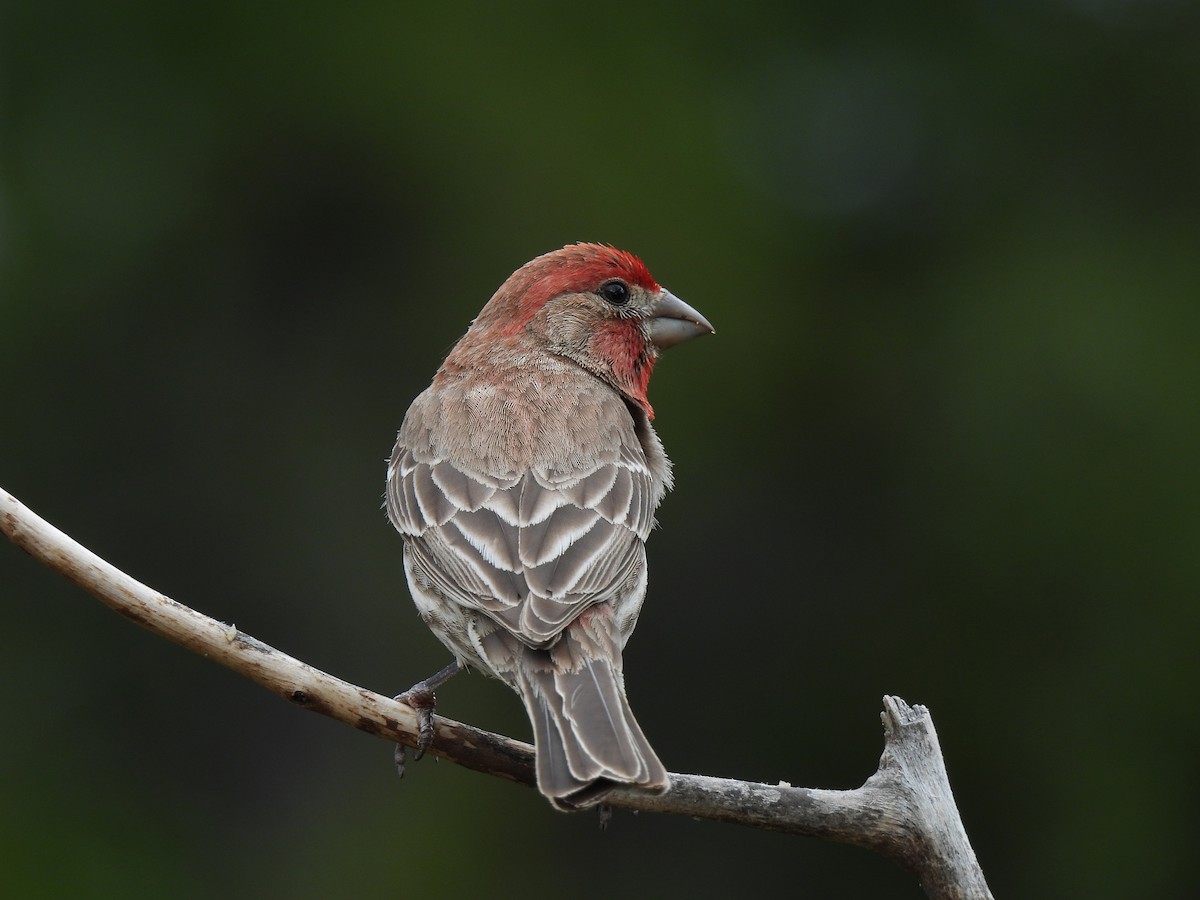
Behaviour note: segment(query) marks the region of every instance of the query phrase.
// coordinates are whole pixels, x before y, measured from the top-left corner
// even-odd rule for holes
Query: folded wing
[[[398,446],[389,467],[387,508],[394,525],[407,537],[412,564],[445,598],[488,615],[529,647],[547,646],[587,606],[624,595],[644,568],[644,541],[652,528],[656,485],[643,455],[630,446],[587,472],[532,470],[514,478],[498,478],[469,471],[445,458],[418,459],[411,449]]]

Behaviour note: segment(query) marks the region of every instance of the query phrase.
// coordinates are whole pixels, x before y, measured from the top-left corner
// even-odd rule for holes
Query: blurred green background
[[[518,264],[572,240],[603,240],[641,254],[658,279],[713,320],[719,335],[670,352],[657,371],[651,397],[678,476],[650,545],[651,591],[625,667],[634,709],[670,769],[827,788],[854,788],[876,769],[884,692],[931,707],[968,831],[998,897],[1193,897],[1200,723],[1192,707],[1200,678],[1200,14],[1184,0],[1062,0],[941,4],[485,4],[5,3],[0,13],[0,484],[69,533],[150,585],[337,675],[395,693],[448,661],[412,610],[401,570],[401,544],[380,511],[385,459],[404,412],[479,307]],[[592,815],[558,816],[534,792],[431,761],[396,780],[389,745],[314,715],[130,625],[7,544],[0,546],[0,675],[6,699],[0,758],[0,892],[16,897],[624,896],[922,897],[908,873],[862,850],[702,822],[618,813],[605,833]],[[529,728],[514,695],[476,675],[441,691],[444,714],[524,738]]]

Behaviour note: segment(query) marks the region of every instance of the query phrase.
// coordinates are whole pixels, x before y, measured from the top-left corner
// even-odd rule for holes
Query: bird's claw
[[[464,667],[459,661],[455,660],[435,674],[419,682],[394,698],[414,710],[418,721],[417,739],[413,759],[420,760],[432,744],[435,735],[433,717],[436,706],[435,689],[443,684]],[[407,760],[407,754],[404,746],[398,743],[394,752],[395,761],[399,775],[403,777]]]
[[[422,681],[395,697],[394,699],[409,706],[418,716],[418,734],[413,761],[421,759],[432,744],[434,736],[433,715],[436,708],[436,695],[428,686],[426,682]],[[397,764],[403,774],[402,766],[406,756],[402,745],[397,745]]]

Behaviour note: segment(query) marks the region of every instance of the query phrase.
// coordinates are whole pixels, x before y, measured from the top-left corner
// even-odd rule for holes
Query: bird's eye
[[[628,286],[623,282],[619,280],[611,280],[602,285],[599,290],[599,294],[608,302],[613,305],[618,306],[626,304],[630,298],[630,292]]]

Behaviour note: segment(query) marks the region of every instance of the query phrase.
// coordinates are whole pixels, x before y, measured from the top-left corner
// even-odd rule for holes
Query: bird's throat
[[[655,418],[648,396],[648,386],[657,355],[652,346],[647,341],[643,330],[637,321],[628,319],[610,321],[596,331],[591,344],[591,357],[600,363],[610,376],[613,383],[628,399],[642,408],[650,419]]]

